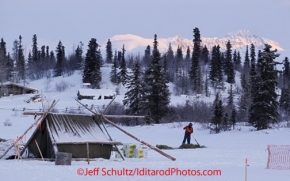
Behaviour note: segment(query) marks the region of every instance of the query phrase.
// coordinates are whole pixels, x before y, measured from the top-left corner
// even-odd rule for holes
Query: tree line
[[[237,121],[248,122],[258,130],[270,128],[271,124],[289,116],[290,110],[290,93],[289,89],[290,77],[290,65],[287,56],[283,62],[283,70],[279,71],[275,68],[278,63],[274,60],[279,56],[276,50],[271,50],[271,46],[266,44],[263,50],[256,52],[254,44],[247,46],[243,62],[239,51],[233,50],[230,40],[226,44],[226,50],[222,52],[219,45],[215,45],[210,51],[206,46],[202,46],[201,34],[198,28],[193,28],[193,49],[187,48],[184,56],[182,47],[178,46],[175,53],[170,43],[166,52],[161,54],[158,49],[157,35],[154,35],[153,47],[147,46],[142,57],[135,55],[125,55],[125,44],[120,51],[113,51],[112,44],[109,38],[106,45],[106,54],[103,60],[98,42],[94,37],[89,41],[86,53],[84,56],[84,45],[81,41],[72,54],[66,56],[64,47],[60,40],[55,51],[50,51],[49,47],[44,45],[39,48],[37,42],[37,36],[33,34],[32,43],[32,49],[25,59],[21,36],[13,42],[12,55],[6,49],[6,44],[2,37],[0,44],[0,76],[1,86],[6,80],[25,84],[27,79],[34,80],[46,77],[70,75],[76,70],[82,71],[83,83],[91,83],[93,88],[100,88],[102,79],[101,68],[105,63],[111,66],[110,79],[116,86],[124,85],[127,89],[123,103],[125,114],[146,115],[146,124],[175,121],[181,118],[185,121],[197,121],[210,124],[211,132],[217,132],[229,130],[230,126],[234,127]],[[215,101],[209,105],[199,102],[187,102],[183,105],[174,106],[170,105],[170,94],[181,95],[203,95],[208,97],[213,93],[209,91],[214,89]],[[226,83],[230,84],[227,102],[222,102],[221,93],[224,89]],[[206,108],[205,112],[211,112],[211,118],[198,112],[191,112],[199,110],[196,106]],[[174,83],[174,92],[169,93],[168,82]],[[240,74],[241,89],[236,84],[237,78],[236,74]],[[197,117],[190,116],[186,111],[201,116]],[[239,94],[239,100],[235,102],[233,97]],[[140,120],[131,120],[136,124],[140,124]],[[278,88],[282,92],[278,95]]]

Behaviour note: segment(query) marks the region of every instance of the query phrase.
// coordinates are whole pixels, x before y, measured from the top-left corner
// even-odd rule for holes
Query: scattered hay
[[[178,148],[181,149],[191,149],[202,148],[206,148],[206,147],[202,145],[192,144],[183,144]]]
[[[169,150],[170,149],[174,149],[172,147],[165,145],[156,145],[157,148],[161,149],[165,149]]]

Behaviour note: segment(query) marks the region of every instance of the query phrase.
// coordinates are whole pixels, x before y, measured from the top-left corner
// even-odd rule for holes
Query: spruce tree
[[[32,62],[35,63],[39,61],[38,51],[37,42],[37,36],[38,35],[34,34],[32,40],[33,43],[32,48]]]
[[[119,73],[118,72],[118,77],[120,77],[120,81],[124,86],[127,82],[128,76],[126,63],[125,56],[125,51],[126,51],[124,46],[123,44],[122,53],[121,62],[120,69],[121,69]]]
[[[102,76],[100,68],[101,68],[101,56],[99,51],[98,50],[99,44],[98,44],[96,39],[92,37],[88,44],[88,49],[85,58],[85,63],[83,75],[83,82],[86,83],[91,83],[92,87],[92,88],[96,88],[98,89],[100,88],[100,84],[102,80]]]
[[[6,80],[6,72],[7,70],[5,65],[6,63],[7,58],[6,55],[7,54],[6,49],[6,42],[2,39],[4,38],[1,38],[0,47],[0,84],[1,82],[0,91],[0,97],[2,97],[4,93],[3,86],[3,84]]]
[[[222,101],[220,99],[220,95],[218,92],[215,97],[215,99],[213,105],[213,115],[211,119],[211,123],[210,126],[211,124],[210,132],[219,133],[221,129],[221,125],[223,116],[223,110]]]
[[[250,116],[249,117],[249,123],[259,130],[265,129],[269,128],[270,123],[274,123],[277,122],[277,118],[279,114],[278,111],[278,103],[276,99],[278,95],[275,91],[277,84],[275,77],[276,73],[275,66],[279,63],[273,60],[280,55],[276,54],[277,50],[271,50],[271,45],[265,44],[265,48],[263,50],[260,54],[258,61],[261,64],[258,68],[260,73],[256,76],[257,78],[255,79],[256,83],[255,90],[253,90],[252,99],[252,103],[249,112]]]
[[[142,62],[142,67],[148,67],[150,63],[151,59],[151,50],[150,45],[148,45],[145,50],[144,52],[144,56]]]
[[[201,59],[206,66],[209,62],[209,50],[208,50],[206,45],[205,45],[202,50],[201,55]]]
[[[225,56],[225,65],[224,70],[225,74],[227,77],[227,82],[231,84],[235,83],[235,74],[234,67],[232,59],[232,49],[231,51],[232,46],[229,40],[226,45],[227,48]]]
[[[229,131],[230,127],[228,123],[228,113],[225,113],[223,119],[222,126],[222,130],[225,131]]]
[[[199,61],[200,57],[201,49],[201,43],[200,32],[198,28],[196,28],[193,30],[194,36],[193,42],[194,46],[192,56],[192,62],[190,72],[190,78],[192,82],[193,90],[193,91],[197,93],[201,93],[202,90],[200,86],[201,84],[200,80],[202,79],[201,74],[201,70]]]
[[[185,70],[189,72],[190,68],[191,60],[191,55],[190,57],[191,51],[190,53],[190,49],[189,45],[186,52],[185,61]]]
[[[244,72],[247,74],[249,71],[250,66],[250,62],[248,50],[248,44],[246,47],[246,50],[244,62]]]
[[[143,109],[142,108],[142,103],[144,92],[143,93],[143,88],[144,84],[143,83],[143,79],[139,61],[137,60],[134,64],[133,66],[132,75],[128,77],[128,82],[126,86],[127,90],[128,90],[125,94],[125,96],[123,102],[124,106],[128,107],[127,108],[126,112],[129,114],[140,115]]]
[[[166,82],[164,72],[161,65],[160,66],[161,56],[158,47],[157,35],[155,33],[154,37],[154,41],[153,46],[151,63],[147,70],[146,69],[145,74],[144,81],[146,85],[144,91],[145,89],[145,94],[143,103],[147,118],[147,123],[151,123],[153,120],[156,124],[160,123],[161,118],[165,116],[169,110],[170,96],[169,90],[167,84],[166,86]]]
[[[284,61],[283,62],[284,66],[283,69],[283,73],[282,71],[283,75],[283,81],[284,87],[286,87],[290,88],[290,63],[288,57],[285,57]]]
[[[78,70],[82,70],[83,66],[83,44],[84,43],[80,42],[75,51],[76,64],[75,69]]]
[[[180,67],[181,68],[183,69],[183,58],[182,47],[178,46],[175,58],[176,66],[177,71]]]
[[[118,84],[119,83],[117,65],[117,52],[116,50],[114,56],[113,60],[113,64],[111,68],[110,77],[110,81],[115,84]]]
[[[61,76],[64,74],[64,69],[65,59],[65,55],[64,48],[61,41],[60,40],[56,49],[56,57],[57,61],[54,69],[54,77]]]
[[[282,111],[287,114],[289,115],[290,113],[290,89],[288,88],[284,88],[286,87],[282,88],[281,93],[280,99],[279,101],[279,105]]]
[[[236,119],[237,113],[235,108],[233,108],[231,114],[231,120],[233,127],[233,131],[235,128],[235,127],[237,120],[236,121],[237,117]]]
[[[22,38],[20,34],[19,39],[18,55],[18,56],[16,64],[17,69],[18,73],[20,79],[25,80],[25,67],[26,69],[25,64],[24,51],[22,45]]]
[[[107,63],[111,64],[113,61],[113,57],[112,44],[110,40],[109,38],[106,46],[106,63]]]
[[[210,63],[210,67],[209,78],[210,79],[213,86],[216,86],[217,84],[222,82],[222,66],[220,50],[219,44],[218,46],[214,46],[212,50],[212,54],[211,54],[212,59]]]

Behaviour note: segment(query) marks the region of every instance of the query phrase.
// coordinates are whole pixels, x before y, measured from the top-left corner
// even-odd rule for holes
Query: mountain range
[[[262,49],[264,46],[264,44],[270,44],[272,47],[272,49],[277,49],[279,52],[284,50],[278,42],[265,38],[256,35],[252,35],[249,30],[240,30],[235,32],[229,33],[224,37],[220,38],[215,37],[213,38],[208,38],[202,37],[202,46],[206,45],[210,52],[213,46],[218,45],[221,47],[221,51],[226,49],[226,43],[230,40],[233,49],[244,51],[246,46],[249,45],[254,44],[257,49]],[[130,34],[126,34],[122,35],[116,35],[110,38],[110,40],[112,43],[113,49],[121,50],[122,46],[125,45],[125,49],[130,52],[137,52],[143,54],[147,45],[149,45],[152,47],[153,42],[153,38],[151,39],[141,37],[136,35]],[[193,48],[193,43],[192,39],[187,39],[177,35],[178,36],[166,38],[157,38],[159,44],[158,49],[163,53],[168,50],[168,45],[171,44],[173,51],[176,51],[178,46],[181,46],[184,53],[184,55],[189,45],[191,52]],[[106,47],[105,45],[101,47]]]

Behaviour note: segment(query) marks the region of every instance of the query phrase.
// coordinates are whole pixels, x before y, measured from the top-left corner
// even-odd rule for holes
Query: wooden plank
[[[112,141],[108,142],[100,142],[96,141],[98,142],[94,141],[90,141],[86,142],[58,142],[55,144],[59,145],[64,144],[88,144],[86,143],[95,144],[106,144],[111,145],[115,144],[118,145],[122,145],[122,143],[120,142],[116,142]]]

